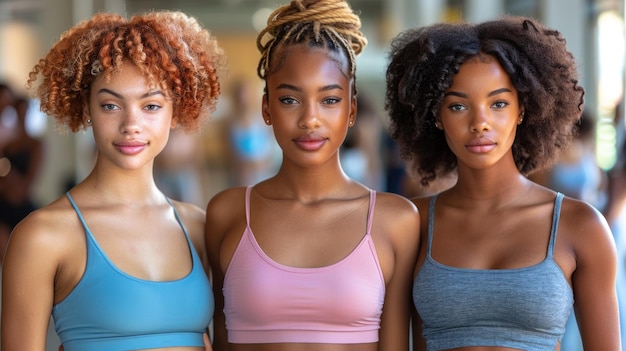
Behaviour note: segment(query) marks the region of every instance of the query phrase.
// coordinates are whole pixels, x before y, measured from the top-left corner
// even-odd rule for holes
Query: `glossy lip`
[[[489,138],[484,137],[480,138],[474,139],[465,146],[470,151],[474,153],[486,153],[496,148],[497,144],[494,140]]]
[[[114,147],[120,152],[127,155],[135,155],[141,152],[147,147],[148,143],[134,140],[126,141],[114,143]]]
[[[327,139],[316,133],[308,133],[297,138],[292,141],[302,149],[308,151],[317,151],[326,143]]]

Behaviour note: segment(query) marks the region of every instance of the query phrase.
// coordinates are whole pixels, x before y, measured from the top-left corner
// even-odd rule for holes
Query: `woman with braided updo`
[[[282,162],[277,174],[252,186],[228,189],[216,195],[209,203],[207,209],[206,236],[209,258],[213,271],[216,306],[214,321],[216,350],[254,351],[316,350],[333,351],[396,351],[408,349],[410,309],[410,289],[418,242],[419,216],[414,205],[406,199],[390,193],[377,193],[345,175],[340,164],[339,149],[357,117],[356,105],[355,58],[367,43],[360,30],[360,20],[344,0],[294,1],[273,11],[266,27],[258,36],[258,46],[262,56],[258,68],[259,76],[265,81],[265,93],[262,100],[262,115],[266,124],[271,127],[282,152]]]
[[[168,199],[156,186],[153,176],[154,159],[163,150],[173,127],[193,132],[198,130],[215,107],[220,91],[220,74],[224,67],[224,56],[214,37],[193,18],[178,12],[151,12],[126,19],[116,14],[99,13],[68,30],[33,69],[28,82],[40,100],[42,111],[56,118],[58,125],[74,132],[85,129],[92,129],[97,153],[94,168],[86,178],[54,202],[30,214],[13,231],[3,264],[2,281],[2,351],[44,351],[51,311],[63,348],[67,351],[102,351],[143,350],[198,351],[212,348],[206,336],[214,305],[208,274],[206,250],[203,234],[205,211],[194,205]]]
[[[415,350],[513,351],[558,351],[572,305],[579,323],[585,350],[621,350],[615,283],[616,271],[616,249],[610,231],[603,216],[589,204],[563,195],[530,181],[526,175],[551,164],[568,144],[582,113],[584,91],[578,82],[576,63],[561,34],[530,18],[507,16],[478,24],[439,24],[405,31],[393,40],[387,74],[386,107],[390,114],[392,135],[400,144],[405,156],[414,162],[424,185],[442,175],[457,172],[457,184],[437,195],[414,200],[421,214],[421,241],[413,284]]]

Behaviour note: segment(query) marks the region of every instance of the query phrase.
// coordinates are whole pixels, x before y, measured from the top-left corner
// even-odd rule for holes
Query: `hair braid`
[[[360,30],[361,24],[359,17],[352,10],[346,0],[295,0],[277,9],[268,17],[267,26],[257,35],[257,47],[261,53],[261,58],[257,70],[259,77],[264,79],[271,70],[276,68],[271,58],[276,47],[306,43],[311,46],[320,46],[332,51],[336,51],[341,47],[349,59],[351,76],[354,77],[356,69],[356,58],[367,44],[367,40]]]

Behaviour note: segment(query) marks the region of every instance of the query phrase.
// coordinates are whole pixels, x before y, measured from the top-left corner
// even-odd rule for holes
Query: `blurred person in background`
[[[11,231],[21,220],[38,207],[33,198],[33,186],[40,172],[43,161],[43,142],[38,138],[31,137],[27,129],[27,118],[30,105],[30,98],[22,96],[16,99],[14,106],[17,116],[17,122],[12,130],[12,136],[8,143],[0,150],[0,157],[8,166],[8,173],[0,175],[0,259],[4,255],[6,244],[9,236],[6,230]]]
[[[623,347],[626,348],[626,122],[623,115],[624,100],[622,99],[616,107],[615,112],[614,123],[617,133],[617,159],[615,165],[609,170],[608,195],[607,202],[604,213],[610,226],[611,226],[616,243],[618,256],[617,291],[620,304],[620,314],[622,333]]]
[[[224,97],[230,100],[230,110],[224,118],[226,141],[228,146],[227,165],[230,172],[231,186],[252,185],[274,174],[277,169],[280,158],[279,151],[275,144],[272,129],[263,123],[259,102],[262,94],[256,92],[256,84],[240,77],[232,83],[229,95]]]
[[[380,190],[384,190],[384,170],[381,152],[383,139],[385,131],[385,127],[372,99],[360,91],[357,101],[357,113],[359,118],[359,122],[349,129],[345,140],[340,151],[340,157],[343,168],[347,175],[370,188]]]
[[[193,133],[188,133],[180,129],[173,129],[171,133],[167,144],[161,153],[155,158],[154,169],[155,182],[160,189],[169,197],[176,200],[192,203],[203,208],[206,204],[204,184],[203,180],[206,176],[204,168],[205,164],[204,149],[200,146],[199,134]]]

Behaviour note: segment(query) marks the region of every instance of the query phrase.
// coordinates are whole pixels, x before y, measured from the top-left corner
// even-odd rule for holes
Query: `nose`
[[[120,132],[123,134],[135,134],[141,132],[141,121],[140,112],[135,111],[129,108],[124,114],[122,122],[120,126]]]
[[[319,109],[315,103],[309,103],[305,105],[299,120],[299,124],[300,128],[305,129],[312,129],[320,127],[320,122]]]
[[[479,133],[485,131],[490,130],[490,115],[489,110],[482,109],[476,109],[472,115],[472,117],[469,128],[472,133]]]

